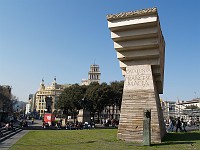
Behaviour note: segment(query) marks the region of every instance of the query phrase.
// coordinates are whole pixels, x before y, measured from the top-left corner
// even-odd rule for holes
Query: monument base
[[[125,78],[123,95],[121,109],[120,120],[118,130],[118,139],[129,141],[142,143],[144,138],[143,137],[143,121],[144,119],[143,110],[148,109],[152,110],[151,111],[151,142],[154,143],[160,143],[166,132],[164,124],[163,116],[159,97],[154,81],[152,74],[151,66],[149,65],[140,65],[136,66],[127,66],[126,74]]]
[[[79,111],[79,115],[78,113],[77,118],[78,122],[86,123],[85,122],[91,123],[91,119],[90,112],[88,110],[80,109]]]

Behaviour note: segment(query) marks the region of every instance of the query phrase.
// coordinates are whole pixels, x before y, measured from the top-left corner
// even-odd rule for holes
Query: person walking
[[[169,119],[169,123],[168,132],[173,132],[173,129],[174,127],[172,118],[170,117]]]
[[[176,132],[177,132],[179,128],[180,132],[182,131],[181,125],[181,121],[179,116],[176,121]]]
[[[34,124],[34,118],[32,116],[32,124]]]
[[[11,120],[9,124],[11,130],[14,131],[14,129],[13,122]]]
[[[186,121],[185,123],[183,118],[181,118],[181,122],[182,130],[185,132],[187,132],[185,128],[186,126]]]

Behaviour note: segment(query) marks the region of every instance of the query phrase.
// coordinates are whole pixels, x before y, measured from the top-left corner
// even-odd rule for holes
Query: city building
[[[161,104],[163,112],[164,119],[166,120],[170,118],[171,117],[175,118],[179,117],[183,118],[186,122],[191,121],[195,122],[199,122],[200,116],[200,98],[198,98],[191,100],[187,101],[183,101],[179,100],[175,101],[162,101]]]
[[[200,98],[195,98],[195,99],[187,101],[177,101],[176,104],[177,105],[176,108],[177,115],[175,116],[179,117],[178,116],[182,118],[186,121],[188,121],[199,122],[200,114]]]
[[[120,107],[115,105],[111,105],[113,106],[105,106],[103,111],[101,113],[101,118],[106,119],[112,119],[110,120],[114,119],[119,120],[120,118]]]
[[[175,117],[176,115],[176,102],[174,101],[162,101],[161,99],[161,108],[162,106],[164,120],[169,119],[171,117]]]
[[[47,110],[46,101],[47,99],[51,99],[52,101],[50,111],[53,112],[55,111],[55,104],[58,99],[60,94],[61,94],[64,89],[70,86],[70,84],[57,84],[56,79],[55,77],[54,80],[50,86],[45,86],[44,81],[43,79],[41,84],[39,88],[35,95],[35,105],[34,107],[36,111],[39,115],[41,117],[43,117],[44,114]]]
[[[92,64],[90,67],[90,71],[88,73],[88,79],[82,79],[81,84],[82,85],[88,85],[93,82],[97,82],[100,83],[100,78],[101,72],[100,74],[100,69],[99,65],[95,64]]]

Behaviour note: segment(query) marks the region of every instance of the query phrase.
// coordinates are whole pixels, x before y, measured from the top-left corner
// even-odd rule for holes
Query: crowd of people
[[[62,119],[59,120],[55,122],[51,122],[51,124],[50,124],[47,122],[43,121],[42,127],[45,128],[49,128],[51,126],[56,127],[58,129],[63,129],[65,128],[67,130],[78,130],[85,129],[89,129],[96,126],[94,125],[96,124],[92,123],[84,122],[84,123],[76,121],[76,122],[67,121],[66,124],[63,124]]]
[[[8,121],[10,122],[1,122],[0,128],[5,128],[7,130],[13,130],[14,132],[13,121]]]
[[[84,123],[76,121],[78,122],[75,123],[71,122],[67,122],[66,125],[66,129],[69,130],[76,130],[89,129],[95,126],[93,123],[89,124],[88,122],[84,122]]]
[[[22,127],[28,127],[28,123],[27,120],[20,120],[19,124],[21,128]]]
[[[15,129],[13,125],[13,121],[12,120],[8,122],[1,122],[0,125],[0,137],[4,135],[3,134],[1,130],[1,129],[12,130],[10,131],[15,131]]]
[[[112,126],[113,127],[117,127],[119,123],[119,120],[113,119],[108,119],[110,118],[106,119],[102,119],[101,121],[101,124],[106,127]]]
[[[175,119],[174,120],[171,116],[168,120],[165,120],[166,128],[167,128],[167,132],[173,132],[175,128],[176,133],[177,132],[179,131],[182,132],[187,132],[186,129],[187,124],[182,117],[180,120],[180,117],[179,117]]]

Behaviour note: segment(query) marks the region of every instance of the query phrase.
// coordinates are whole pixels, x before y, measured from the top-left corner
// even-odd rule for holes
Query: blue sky
[[[106,15],[142,9],[146,8],[157,7],[158,9],[162,31],[166,42],[165,65],[164,94],[160,95],[162,99],[176,101],[177,99],[184,100],[190,100],[200,96],[200,65],[199,61],[200,53],[200,20],[199,16],[200,2],[193,0],[189,1],[177,0],[105,0],[16,0],[0,0],[0,85],[11,85],[13,94],[23,101],[27,101],[29,94],[37,91],[43,77],[46,84],[51,84],[55,75],[59,84],[71,83],[69,84],[80,83],[83,78],[87,78],[90,65],[94,63],[100,65],[101,77],[102,82],[109,82],[123,79],[119,65],[107,25]]]

